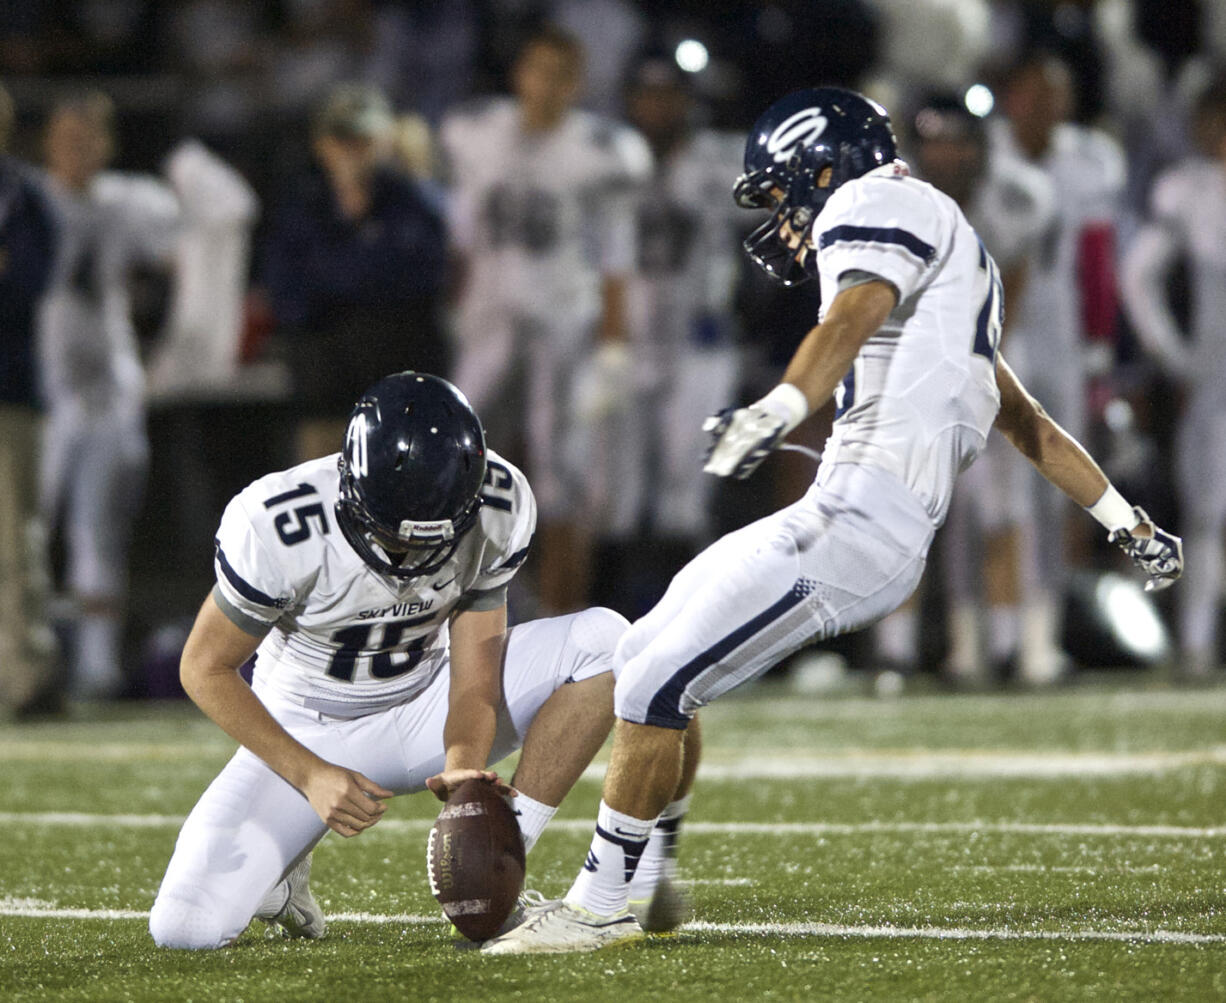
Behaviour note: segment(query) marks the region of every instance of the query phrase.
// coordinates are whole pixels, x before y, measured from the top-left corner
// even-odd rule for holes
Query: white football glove
[[[1158,529],[1142,508],[1135,506],[1132,511],[1138,523],[1148,524],[1153,530],[1152,537],[1134,536],[1130,530],[1121,528],[1112,532],[1109,537],[1110,542],[1116,543],[1133,562],[1148,576],[1144,587],[1147,592],[1159,591],[1170,586],[1183,574],[1182,538]]]
[[[789,384],[780,384],[765,397],[746,408],[727,408],[706,419],[701,427],[713,437],[705,458],[704,471],[720,476],[744,479],[750,476],[766,457],[807,414],[808,406],[802,391]]]

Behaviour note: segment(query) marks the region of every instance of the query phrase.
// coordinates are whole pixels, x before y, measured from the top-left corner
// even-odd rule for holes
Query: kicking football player
[[[714,543],[677,574],[662,601],[623,635],[615,655],[615,740],[592,844],[582,870],[564,899],[531,911],[523,924],[482,948],[500,954],[588,950],[640,937],[644,931],[627,906],[627,889],[657,817],[677,788],[685,729],[698,709],[811,641],[865,626],[899,606],[918,583],[935,529],[945,517],[956,477],[982,449],[993,423],[1045,476],[1091,513],[1149,576],[1149,588],[1169,586],[1182,571],[1181,543],[1121,497],[1088,454],[1043,411],[997,353],[1003,309],[997,266],[951,197],[912,177],[897,155],[886,111],[853,91],[825,87],[793,93],[772,105],[753,126],[735,196],[742,206],[772,209],[772,216],[745,241],[753,261],[788,285],[818,276],[822,287],[823,316],[797,349],[779,385],[755,404],[707,420],[714,439],[705,470],[723,476],[747,477],[800,421],[834,395],[838,414],[812,489],[801,500]]]
[[[525,557],[537,522],[534,496],[521,472],[486,449],[481,423],[458,389],[438,377],[408,372],[386,377],[364,392],[349,419],[342,451],[256,480],[226,507],[216,539],[216,586],[204,603],[182,654],[181,677],[188,696],[242,746],[202,796],[184,824],[150,915],[150,931],[159,946],[216,949],[236,939],[255,916],[278,924],[292,935],[321,938],[326,922],[308,887],[312,848],[329,829],[350,838],[378,823],[391,796],[428,788],[444,801],[461,782],[479,776],[510,790],[487,766],[524,747],[513,781],[521,830],[529,849],[607,735],[612,722],[612,652],[627,622],[611,610],[599,608],[507,628],[506,587]],[[255,653],[254,683],[249,687],[237,670]]]

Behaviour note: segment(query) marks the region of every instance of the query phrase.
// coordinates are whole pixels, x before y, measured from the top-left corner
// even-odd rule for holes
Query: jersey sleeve
[[[1166,172],[1155,182],[1150,198],[1150,222],[1161,228],[1177,240],[1181,240],[1184,234],[1185,194],[1188,189],[1186,178],[1181,172],[1176,170]]]
[[[288,574],[273,557],[254,524],[247,509],[245,494],[241,494],[230,502],[224,512],[215,540],[215,563],[216,582],[212,597],[236,626],[258,637],[267,632],[294,601],[294,590]]]
[[[596,129],[598,145],[608,150],[607,169],[600,180],[598,197],[600,222],[599,261],[601,272],[606,275],[621,275],[630,273],[634,269],[636,242],[636,206],[640,191],[650,178],[652,169],[652,154],[644,138],[632,128],[602,122]]]
[[[490,541],[483,554],[478,575],[461,600],[460,607],[467,609],[491,609],[505,603],[507,586],[527,558],[536,525],[536,505],[534,496],[525,476],[514,465],[492,455],[487,462],[487,474],[482,493],[482,522]]]
[[[846,185],[832,196],[815,227],[819,270],[838,287],[840,276],[850,272],[870,273],[891,283],[898,291],[900,303],[914,294],[928,277],[936,263],[941,239],[941,223],[931,202],[900,179],[879,178]]]

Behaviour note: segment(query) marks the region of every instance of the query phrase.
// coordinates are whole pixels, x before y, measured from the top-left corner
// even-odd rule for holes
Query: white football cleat
[[[505,955],[514,954],[586,952],[643,938],[645,934],[638,922],[628,910],[613,916],[601,916],[559,899],[532,911],[523,923],[508,933],[487,942],[481,949],[483,953]]]
[[[280,926],[286,936],[313,939],[320,939],[326,934],[326,922],[323,912],[310,891],[309,882],[312,854],[308,854],[267,895],[256,913],[256,917],[268,923]]]
[[[665,933],[673,931],[690,918],[692,914],[692,906],[688,896],[669,878],[663,877],[657,882],[649,898],[632,900],[628,903],[629,909],[646,933]]]

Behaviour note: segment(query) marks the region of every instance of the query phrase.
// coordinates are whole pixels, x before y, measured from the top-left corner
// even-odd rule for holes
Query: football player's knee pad
[[[220,948],[233,939],[223,928],[222,918],[217,911],[198,902],[182,899],[169,895],[159,894],[150,912],[149,927],[152,938],[157,946],[176,949],[195,950],[206,950]]]
[[[613,654],[618,642],[630,625],[626,618],[609,608],[594,607],[573,615],[568,634],[568,643],[582,655],[582,667],[571,675],[571,681],[579,681],[613,669]]]

